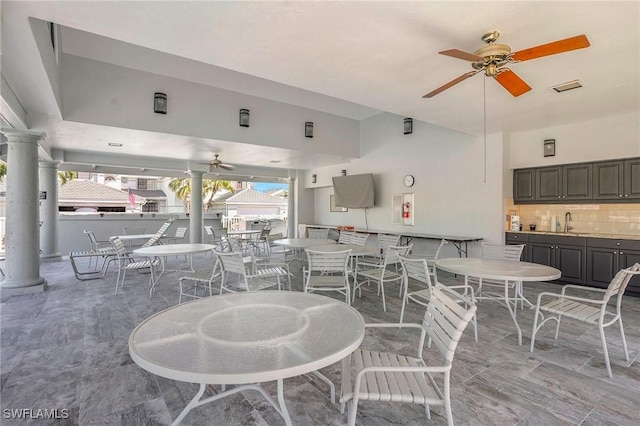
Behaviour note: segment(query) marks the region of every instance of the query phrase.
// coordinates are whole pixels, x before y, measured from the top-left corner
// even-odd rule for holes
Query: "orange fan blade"
[[[451,50],[440,51],[439,54],[441,54],[459,59],[475,62],[479,61],[483,61],[483,57],[456,49],[449,49]]]
[[[531,87],[518,76],[513,72],[509,69],[503,68],[501,72],[494,77],[499,83],[515,97],[519,96],[531,90]]]
[[[423,96],[423,98],[430,98],[455,85],[473,76],[482,70],[472,71],[466,73],[451,81],[429,93]]]
[[[590,43],[585,34],[534,47],[516,52],[512,55],[514,60],[520,62],[546,56],[584,48],[589,47]]]

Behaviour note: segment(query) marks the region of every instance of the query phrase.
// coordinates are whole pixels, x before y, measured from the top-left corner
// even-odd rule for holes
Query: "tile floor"
[[[150,315],[177,303],[177,274],[166,275],[153,297],[149,299],[145,275],[131,274],[117,297],[113,293],[116,276],[114,268],[102,279],[81,282],[75,279],[69,261],[42,264],[41,275],[49,281],[49,290],[40,294],[13,297],[0,305],[1,389],[2,425],[168,425],[197,391],[197,385],[170,380],[150,374],[136,365],[128,355],[127,339],[135,325]],[[518,346],[514,327],[505,308],[495,302],[480,302],[478,312],[479,342],[474,342],[471,325],[466,331],[455,357],[452,378],[453,419],[459,425],[640,425],[640,298],[627,297],[623,304],[631,362],[624,361],[617,329],[607,330],[614,378],[606,376],[597,330],[564,319],[560,340],[554,341],[550,325],[539,336],[534,354],[527,351],[534,312],[527,310],[518,314],[524,333],[524,346]],[[283,425],[281,417],[256,392],[246,392],[194,409],[184,420],[184,425]],[[346,425],[346,415],[340,414],[339,405],[330,403],[328,388],[313,376],[285,379],[285,399],[295,425]],[[447,423],[440,408],[432,408],[432,420],[427,420],[421,405],[364,402],[359,405],[358,425],[441,425]],[[366,290],[353,304],[369,322],[398,321],[401,303],[393,286],[387,295],[388,312],[383,314],[380,300],[374,291]],[[387,329],[368,335],[365,345],[399,351],[409,349],[414,342],[406,332]],[[8,409],[68,409],[68,419],[27,421],[7,419]],[[541,290],[557,291],[559,286],[548,283],[525,284],[525,293],[532,301]],[[423,312],[417,305],[410,305],[406,315],[408,321],[418,321]],[[340,379],[338,363],[322,370],[338,384]],[[195,259],[198,267],[206,267],[211,261],[209,256]],[[267,382],[266,388],[274,395],[276,385]],[[210,386],[208,393],[219,392],[218,387]],[[296,279],[293,288],[299,290],[302,284]],[[450,276],[441,278],[446,282],[456,281]]]

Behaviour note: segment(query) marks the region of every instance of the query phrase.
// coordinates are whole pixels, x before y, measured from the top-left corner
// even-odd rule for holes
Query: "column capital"
[[[37,143],[41,140],[46,139],[46,132],[41,132],[29,131],[7,128],[1,128],[0,133],[4,134],[7,138],[9,142],[16,142]]]
[[[192,177],[203,177],[206,172],[204,171],[190,170],[186,172]]]
[[[38,164],[39,168],[49,168],[57,170],[61,163],[57,161],[39,161]]]

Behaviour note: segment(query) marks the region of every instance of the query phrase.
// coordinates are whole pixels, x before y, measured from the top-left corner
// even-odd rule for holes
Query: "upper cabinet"
[[[516,169],[514,173],[513,197],[516,204],[533,203],[556,203],[579,202],[589,203],[612,202],[637,202],[640,198],[640,158],[617,160],[603,162],[572,164],[536,168]]]

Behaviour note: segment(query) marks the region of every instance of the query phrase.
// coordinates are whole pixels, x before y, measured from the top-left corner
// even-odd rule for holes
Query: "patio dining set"
[[[132,359],[143,369],[169,379],[201,384],[198,392],[173,422],[178,425],[194,408],[245,390],[258,390],[290,426],[292,422],[284,398],[283,379],[313,373],[330,387],[332,403],[335,399],[335,384],[317,370],[340,361],[343,373],[338,395],[342,412],[349,403],[348,424],[355,425],[359,401],[406,402],[422,404],[429,419],[432,405],[442,407],[448,424],[453,425],[450,380],[456,346],[469,323],[473,324],[474,340],[478,342],[477,308],[486,300],[497,300],[506,306],[522,346],[522,332],[517,317],[519,309],[536,309],[529,351],[534,352],[536,335],[547,321],[556,321],[556,340],[562,317],[594,325],[599,328],[608,377],[612,376],[604,328],[617,324],[621,333],[625,359],[629,360],[620,310],[622,297],[631,278],[640,272],[640,264],[619,271],[605,290],[567,285],[559,293],[543,292],[532,302],[525,297],[524,283],[554,280],[561,276],[556,268],[520,261],[523,246],[483,244],[481,258],[441,257],[448,240],[441,240],[436,251],[429,255],[412,252],[413,244],[401,245],[399,235],[378,233],[375,244],[368,243],[372,235],[353,231],[341,231],[338,240],[328,239],[328,230],[309,230],[309,238],[285,238],[268,230],[223,233],[213,228],[206,230],[207,244],[182,244],[186,230],[178,229],[172,238],[165,235],[173,222],[168,220],[138,248],[128,247],[126,243],[145,233],[110,237],[108,246],[90,231],[86,231],[93,249],[69,254],[77,279],[86,280],[104,277],[111,262],[119,265],[115,293],[123,287],[126,271],[149,273],[149,294],[152,298],[161,278],[170,272],[178,272],[178,304],[143,321],[132,332],[128,343]],[[383,328],[390,332],[415,329],[419,337],[414,356],[370,350],[362,346],[367,328]],[[356,299],[364,290],[380,296],[383,312],[394,289],[402,302],[398,322],[366,324],[356,308]],[[404,312],[410,302],[425,310],[422,323],[404,323]],[[192,255],[212,256],[207,270],[193,270]],[[437,275],[446,273],[464,276],[463,284],[445,286]],[[424,361],[425,342],[439,354],[439,364]],[[275,400],[260,384],[271,380],[278,384]],[[292,291],[291,279],[301,270],[302,292]],[[185,256],[186,263],[170,271],[169,258]],[[213,396],[204,396],[207,385],[222,386]]]

